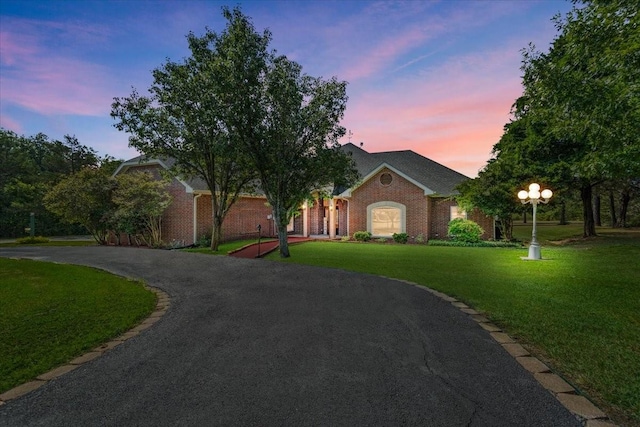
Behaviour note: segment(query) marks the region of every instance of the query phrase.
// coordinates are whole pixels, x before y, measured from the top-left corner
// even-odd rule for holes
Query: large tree
[[[352,160],[339,147],[338,138],[344,135],[345,129],[339,124],[346,106],[346,82],[340,82],[335,78],[324,80],[303,74],[301,66],[283,56],[272,58],[266,70],[261,107],[261,119],[255,137],[243,140],[259,176],[260,186],[273,210],[274,220],[278,230],[280,256],[290,257],[287,240],[287,225],[298,210],[303,201],[310,197],[311,191],[328,189],[330,193],[336,185],[350,185],[358,178]]]
[[[82,224],[99,244],[106,244],[108,233],[110,229],[110,219],[113,215],[115,207],[111,197],[115,186],[115,180],[101,168],[86,167],[62,180],[47,192],[44,198],[44,203],[47,209],[60,217],[63,222],[71,224]]]
[[[162,215],[171,202],[171,197],[167,189],[167,182],[156,179],[150,172],[132,172],[118,175],[115,179],[117,184],[112,194],[112,200],[115,206],[112,223],[117,232],[124,231],[129,235],[140,236],[141,240],[150,247],[159,247],[163,245],[161,230],[161,223]]]
[[[231,10],[225,7],[222,14],[228,20],[226,28],[219,34],[208,29],[203,37],[198,37],[191,33],[187,36],[191,56],[179,63],[168,60],[165,64],[153,71],[154,82],[149,90],[149,96],[140,96],[135,89],[129,97],[113,99],[111,116],[118,120],[116,128],[130,133],[129,144],[148,157],[170,157],[176,160],[174,172],[183,177],[197,177],[205,182],[212,195],[212,220],[213,224],[211,250],[217,250],[222,237],[222,224],[227,213],[242,192],[250,192],[256,175],[241,147],[244,140],[254,134],[252,126],[256,124],[255,112],[258,108],[259,89],[268,55],[267,48],[272,35],[267,31],[257,35],[250,23],[238,9]]]
[[[148,156],[175,157],[178,174],[203,178],[212,193],[213,228],[212,249],[216,250],[220,240],[223,218],[242,191],[252,191],[251,185],[257,183],[271,205],[279,234],[281,256],[289,256],[286,234],[286,226],[302,202],[315,190],[323,190],[328,185],[352,182],[355,173],[350,159],[339,150],[337,140],[345,131],[338,123],[343,115],[346,102],[345,83],[334,78],[327,81],[302,74],[300,65],[267,49],[272,36],[269,31],[257,32],[250,20],[237,8],[231,10],[225,7],[222,13],[228,22],[225,30],[219,35],[209,30],[203,37],[187,36],[192,56],[179,64],[170,61],[154,72],[154,83],[150,89],[151,96],[145,97],[134,91],[130,97],[122,99],[116,98],[112,106],[112,116],[118,119],[117,128],[131,133],[130,144]]]
[[[640,132],[638,126],[640,122],[640,19],[636,1],[619,0],[614,1],[590,1],[583,7],[576,7],[565,17],[556,17],[555,21],[559,32],[548,53],[541,53],[532,48],[524,53],[524,94],[520,112],[530,117],[533,123],[544,125],[539,155],[547,155],[544,159],[548,164],[565,169],[561,172],[571,180],[565,184],[576,186],[580,191],[583,204],[584,237],[596,235],[592,204],[593,187],[603,181],[640,177]]]

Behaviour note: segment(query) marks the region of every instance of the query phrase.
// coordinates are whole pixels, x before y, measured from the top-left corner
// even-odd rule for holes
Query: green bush
[[[366,231],[356,231],[353,236],[355,240],[360,241],[368,241],[371,239],[372,235],[370,232]]]
[[[30,244],[47,243],[50,241],[49,239],[41,236],[36,236],[32,237],[27,237],[16,239],[17,243],[22,244]]]
[[[461,218],[457,218],[449,222],[448,229],[448,237],[455,241],[469,243],[476,243],[480,241],[480,237],[485,231],[476,223],[470,220]]]
[[[421,233],[415,237],[415,243],[420,244],[422,244],[426,242],[426,240],[425,236]]]
[[[408,236],[407,233],[393,233],[392,238],[393,236],[393,240],[397,243],[406,244],[408,240]]]
[[[384,244],[388,242],[388,239],[384,238],[379,238],[375,240],[378,243]]]
[[[342,236],[340,240],[342,241],[340,242],[349,242],[351,240],[350,236],[346,235],[348,236]]]
[[[196,246],[206,248],[211,247],[211,242],[212,238],[211,233],[206,233],[201,236],[196,242]]]

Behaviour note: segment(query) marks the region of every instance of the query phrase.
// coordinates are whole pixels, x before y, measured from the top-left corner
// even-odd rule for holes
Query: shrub
[[[371,239],[372,235],[370,232],[366,231],[356,231],[353,236],[355,240],[360,241],[368,241]]]
[[[348,236],[342,236],[340,240],[343,242],[349,242],[351,240],[350,236],[346,235]]]
[[[384,244],[387,243],[388,239],[384,238],[379,238],[375,240],[378,243]]]
[[[476,243],[480,241],[480,237],[485,231],[476,223],[470,220],[461,218],[457,218],[449,222],[448,229],[448,237],[455,241],[469,243]]]
[[[408,236],[407,233],[393,233],[392,238],[393,236],[393,240],[397,243],[406,244],[408,240]]]
[[[421,233],[415,237],[415,242],[418,244],[422,244],[426,242],[426,240],[423,234]]]
[[[41,236],[36,236],[32,237],[27,237],[16,239],[17,243],[22,244],[30,244],[47,243],[50,241],[49,239]]]
[[[208,234],[203,234],[196,242],[196,246],[201,247],[209,247],[211,246],[211,242],[212,236],[211,238],[211,233],[206,233]]]
[[[520,248],[524,246],[520,243],[516,242],[502,241],[480,241],[475,243],[471,243],[459,241],[443,240],[439,240],[431,239],[427,242],[429,246],[440,246],[463,247],[483,247],[506,248]]]

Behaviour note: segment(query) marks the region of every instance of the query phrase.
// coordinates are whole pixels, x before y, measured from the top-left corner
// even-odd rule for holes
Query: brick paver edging
[[[30,381],[0,394],[0,407],[7,401],[18,398],[42,386],[48,382],[57,378],[75,369],[81,365],[95,359],[129,339],[134,337],[157,322],[168,310],[170,303],[170,298],[165,292],[159,289],[151,287],[145,285],[145,288],[155,293],[157,297],[155,310],[143,321],[133,328],[119,336],[109,341],[72,360],[66,364],[43,374],[37,376],[35,380]]]
[[[400,279],[388,278],[418,287],[429,292],[456,307],[468,315],[484,329],[489,332],[492,338],[498,343],[511,355],[546,389],[557,398],[559,402],[587,427],[617,427],[603,411],[597,407],[577,390],[558,375],[552,372],[550,368],[536,357],[532,355],[499,327],[492,323],[480,313],[457,299],[443,293],[415,283]]]

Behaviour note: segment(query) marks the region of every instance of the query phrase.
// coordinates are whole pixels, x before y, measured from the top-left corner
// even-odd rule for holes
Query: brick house
[[[455,185],[469,178],[440,164],[409,150],[369,153],[349,142],[341,148],[352,156],[362,179],[351,188],[336,188],[328,198],[316,197],[312,203],[305,203],[289,226],[288,231],[293,234],[308,236],[325,236],[329,238],[351,235],[357,231],[370,231],[374,237],[391,237],[393,233],[406,233],[413,238],[422,235],[425,240],[446,237],[448,223],[451,219],[462,216],[477,222],[485,230],[484,239],[494,238],[494,220],[477,210],[467,213],[460,210],[455,201]],[[197,179],[189,180],[173,179],[168,187],[173,199],[162,220],[163,238],[166,242],[176,241],[185,245],[193,244],[202,236],[211,233],[212,222],[211,194],[202,180]],[[263,195],[242,195],[232,207],[224,220],[222,241],[257,237],[257,226],[261,225],[262,236],[276,234],[271,211]],[[115,174],[136,170],[150,171],[159,176],[161,170],[168,170],[172,165],[172,160],[148,160],[138,157],[121,164]]]

